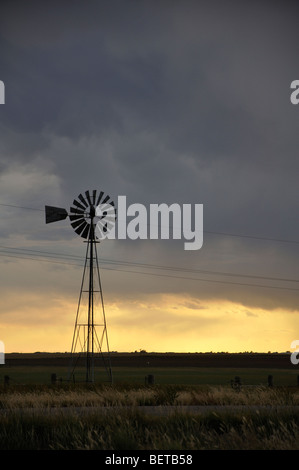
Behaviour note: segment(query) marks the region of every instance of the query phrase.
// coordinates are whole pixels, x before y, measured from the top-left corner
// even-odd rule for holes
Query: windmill
[[[116,216],[116,210],[109,196],[100,191],[92,190],[80,195],[73,201],[73,205],[68,212],[64,208],[45,206],[45,212],[46,224],[63,220],[69,217],[72,226],[76,233],[82,237],[87,244],[85,260],[72,343],[71,350],[71,358],[68,379],[74,379],[74,373],[76,368],[85,361],[85,382],[95,382],[95,362],[101,358],[107,373],[109,381],[112,382],[112,376],[106,320],[97,252],[97,245],[114,224]],[[106,356],[104,352],[104,346],[106,350]]]

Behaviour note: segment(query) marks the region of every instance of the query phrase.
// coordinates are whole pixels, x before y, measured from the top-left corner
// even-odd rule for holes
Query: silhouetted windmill
[[[116,213],[113,201],[101,190],[98,195],[96,190],[85,192],[85,195],[81,194],[74,200],[68,214],[67,209],[50,206],[45,206],[46,224],[69,218],[72,226],[77,234],[84,238],[87,245],[85,261],[77,311],[71,350],[71,362],[68,376],[69,380],[74,380],[74,373],[81,363],[83,357],[85,361],[85,382],[95,382],[95,361],[101,357],[110,382],[112,382],[112,376],[106,320],[97,253],[97,245],[109,227],[115,223]],[[103,350],[104,344],[106,349],[106,355]]]

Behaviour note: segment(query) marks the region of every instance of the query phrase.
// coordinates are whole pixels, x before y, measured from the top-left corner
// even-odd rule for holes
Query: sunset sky
[[[7,352],[70,351],[86,247],[82,238],[76,235],[68,219],[46,226],[43,207],[50,205],[69,209],[76,197],[87,190],[102,190],[116,200],[119,195],[125,195],[129,204],[203,204],[203,247],[196,251],[185,251],[182,240],[106,240],[98,245],[110,348],[114,351],[166,351],[183,352],[230,351],[288,351],[293,340],[299,339],[299,207],[298,186],[299,164],[299,106],[290,103],[291,81],[299,79],[298,3],[294,1],[194,1],[190,0],[132,1],[4,1],[0,5],[0,79],[5,83],[5,104],[0,105],[0,336]]]

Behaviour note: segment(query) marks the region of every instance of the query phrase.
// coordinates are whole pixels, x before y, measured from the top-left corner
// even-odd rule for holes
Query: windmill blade
[[[79,225],[77,229],[75,229],[75,231],[77,234],[82,236],[81,234],[82,232],[86,227],[88,225],[84,219]]]
[[[84,216],[85,210],[83,210],[79,208],[70,207],[70,213],[72,213],[72,215],[80,215],[82,217]]]
[[[96,205],[98,206],[104,193],[105,192],[101,191],[98,197]]]
[[[86,208],[88,205],[88,204],[82,194],[81,193],[78,197],[80,200],[84,205]]]
[[[72,222],[71,224],[73,228],[75,228],[79,227],[82,223],[86,224],[86,222],[84,218],[80,217],[81,218],[77,220]]]
[[[69,218],[72,222],[77,220],[82,219],[82,215],[70,215]]]
[[[111,196],[107,195],[102,202],[102,204],[106,203],[110,198],[110,197]]]
[[[67,211],[63,208],[56,207],[52,206],[45,206],[45,218],[46,224],[62,220],[66,219],[68,215]]]
[[[92,203],[90,196],[89,190],[88,190],[84,192],[86,193],[85,194],[88,202],[91,207]]]
[[[84,206],[77,201],[75,200],[74,199],[73,204],[82,210],[85,211],[86,207],[87,206]]]
[[[81,234],[81,238],[82,237],[86,239],[89,238],[89,234],[91,229],[91,224],[86,223],[86,227],[84,229]]]

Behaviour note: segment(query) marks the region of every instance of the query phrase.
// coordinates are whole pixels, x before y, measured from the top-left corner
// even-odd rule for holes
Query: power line
[[[121,260],[113,260],[104,258],[100,258],[100,261],[104,263],[138,267],[151,269],[168,270],[174,271],[196,273],[212,275],[217,275],[235,277],[239,277],[255,279],[259,279],[275,281],[292,282],[298,283],[299,279],[289,278],[263,276],[240,273],[223,272],[207,270],[193,269],[180,267],[160,265],[145,263],[140,263]],[[58,258],[58,259],[66,257],[74,260],[83,261],[82,257],[77,255],[62,253],[57,253],[45,251],[30,249],[26,248],[8,247],[6,246],[0,245],[0,254],[3,253],[3,255],[10,252],[14,250],[27,251],[34,254],[37,253],[38,255],[43,254],[50,255],[51,258]],[[3,248],[10,251],[1,251],[1,248]]]
[[[244,286],[252,287],[265,288],[273,289],[286,290],[296,291],[299,292],[299,289],[279,286],[270,286],[257,284],[241,283],[233,282],[229,281],[211,280],[206,279],[194,278],[178,276],[174,276],[161,274],[149,273],[124,270],[120,270],[113,268],[101,268],[103,269],[116,271],[133,273],[138,274],[143,274],[161,277],[166,277],[178,279],[192,280],[196,281],[205,282],[228,284]]]
[[[44,212],[44,210],[42,209],[34,208],[30,207],[18,206],[19,205],[6,204],[0,203],[0,206],[4,206],[9,207],[19,208],[27,210],[32,210]]]
[[[202,274],[215,275],[235,277],[239,277],[255,279],[261,279],[266,280],[288,282],[293,282],[298,283],[299,279],[263,276],[240,273],[223,272],[207,270],[193,269],[180,267],[160,265],[145,263],[140,263],[128,261],[120,260],[113,260],[104,258],[100,258],[100,261],[104,263],[139,267],[143,268],[175,271],[182,272],[198,273]],[[4,254],[9,252],[15,250],[23,251],[27,251],[31,253],[45,254],[55,258],[66,257],[75,260],[79,260],[83,261],[83,258],[81,256],[62,253],[55,253],[46,251],[36,250],[25,248],[8,247],[6,246],[0,245],[0,253]],[[10,251],[7,252],[5,251],[1,251],[1,247]]]
[[[176,268],[168,266],[162,266],[143,263],[136,263],[111,260],[100,260],[109,264],[116,264],[128,266],[147,267],[151,269],[158,269],[198,273],[201,273],[217,275],[227,275],[235,277],[245,277],[259,279],[289,282],[299,282],[297,279],[291,279],[260,276],[254,276],[243,274],[238,274],[218,272],[213,271],[191,270],[184,268]],[[166,277],[176,279],[181,279],[193,281],[207,282],[216,283],[236,285],[242,286],[263,288],[284,290],[299,291],[299,289],[282,286],[270,286],[259,284],[242,283],[231,281],[223,281],[221,280],[196,278],[184,276],[174,276],[167,274],[160,274],[140,271],[136,271],[106,267],[102,267],[102,269],[128,273],[149,275],[159,277]],[[64,264],[76,266],[83,266],[78,264],[68,262],[56,261],[51,258],[49,259],[40,258],[36,257],[34,258],[27,256],[14,255],[7,252],[0,251],[0,255],[15,258],[38,261],[42,261],[59,264]],[[17,248],[21,250],[40,253],[48,253],[36,250]],[[74,259],[81,259],[77,256],[74,256]],[[72,260],[72,255],[65,255],[71,258]],[[59,257],[64,255],[58,254]],[[50,253],[51,254],[55,255],[54,253]]]
[[[114,268],[102,267],[102,269],[112,271],[124,272],[133,274],[137,274],[148,275],[158,277],[165,277],[175,279],[182,279],[192,281],[206,282],[215,283],[227,284],[251,287],[265,288],[272,289],[295,291],[299,292],[299,289],[287,287],[279,286],[270,286],[257,284],[241,283],[229,281],[214,280],[198,278],[187,277],[181,276],[174,276],[166,274],[161,274],[153,273],[138,271],[126,270]],[[71,265],[76,266],[82,266],[73,263],[49,260],[45,259],[41,259],[27,257],[23,257],[11,255],[6,255],[9,257],[32,260],[41,262],[46,262]]]
[[[246,238],[259,240],[270,241],[279,242],[295,244],[299,244],[299,241],[295,240],[290,240],[273,238],[256,236],[243,235],[230,233],[221,232],[207,231],[204,230],[205,233],[210,233],[208,234],[227,236],[231,237]]]
[[[57,261],[50,259],[38,258],[34,258],[27,256],[22,256],[10,254],[1,254],[0,252],[0,256],[4,256],[5,257],[21,259],[26,260],[42,262],[46,262],[58,264],[63,264],[76,266],[80,267],[83,266],[78,264],[67,262]]]
[[[35,250],[26,248],[12,247],[11,247],[0,245],[0,249],[3,248],[5,249],[12,250],[27,251],[40,254],[45,254],[53,256],[58,256],[69,257],[73,258],[84,259],[80,256],[76,255],[71,255],[64,253],[63,254],[50,252],[45,251],[41,250]]]
[[[206,270],[183,268],[174,267],[157,265],[142,263],[135,263],[119,261],[115,261],[116,264],[124,264],[133,265],[139,267],[145,267],[154,269],[158,269],[176,271],[205,274],[212,275],[217,275],[235,277],[242,277],[256,279],[272,280],[276,281],[293,282],[299,282],[299,280],[297,279],[282,278],[252,275],[244,274],[237,273],[221,272]],[[105,260],[108,261],[110,260]]]

